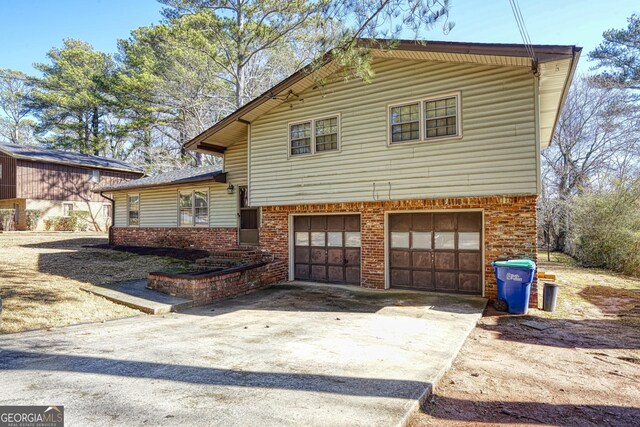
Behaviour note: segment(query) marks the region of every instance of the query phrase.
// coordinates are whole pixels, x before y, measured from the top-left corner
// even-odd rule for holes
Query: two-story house
[[[106,231],[111,224],[112,211],[111,202],[91,190],[100,185],[109,185],[142,177],[144,173],[139,169],[115,159],[33,146],[25,146],[7,143],[0,143],[0,209],[14,209],[16,229],[21,230],[26,229],[26,210],[38,210],[41,214],[36,228],[42,230],[46,220],[52,217],[63,217],[72,215],[73,211],[88,211],[87,226],[98,231]]]
[[[116,202],[115,223],[111,235],[115,244],[169,244],[187,241],[204,248],[215,249],[253,244],[288,262],[289,279],[351,284],[374,288],[405,288],[496,296],[496,287],[490,262],[500,257],[536,257],[536,201],[540,188],[540,150],[549,145],[582,49],[572,46],[533,46],[535,61],[523,45],[402,41],[392,50],[374,49],[372,67],[376,75],[371,83],[341,77],[339,65],[329,56],[315,75],[303,68],[185,144],[185,148],[224,157],[223,170],[204,180],[183,184],[176,180],[165,186],[136,186],[135,181],[113,189]]]

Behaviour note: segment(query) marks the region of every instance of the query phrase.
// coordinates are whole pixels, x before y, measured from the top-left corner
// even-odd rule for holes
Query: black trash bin
[[[549,312],[554,312],[556,308],[558,291],[559,287],[557,284],[552,283],[548,283],[544,282],[543,299],[543,310]]]

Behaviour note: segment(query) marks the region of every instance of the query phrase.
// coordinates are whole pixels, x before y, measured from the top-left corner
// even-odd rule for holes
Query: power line
[[[532,61],[536,64],[537,62],[537,58],[534,50],[531,41],[520,7],[517,0],[509,0],[510,5],[517,25],[526,50]]]

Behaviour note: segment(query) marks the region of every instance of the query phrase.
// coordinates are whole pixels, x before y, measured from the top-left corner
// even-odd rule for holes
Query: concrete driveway
[[[481,315],[486,301],[482,298],[399,291],[371,291],[348,287],[292,283],[279,285],[267,290],[214,305],[163,316],[142,316],[103,323],[0,336],[0,405],[63,404],[68,426],[209,425],[342,425],[385,426],[401,424],[450,365],[461,346]]]

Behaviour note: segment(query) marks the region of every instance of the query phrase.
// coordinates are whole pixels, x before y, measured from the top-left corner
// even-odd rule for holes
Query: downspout
[[[110,201],[111,203],[111,223],[108,230],[108,241],[109,245],[113,245],[113,240],[112,229],[115,223],[115,200],[109,197],[104,195],[102,191],[99,192],[100,196]]]

